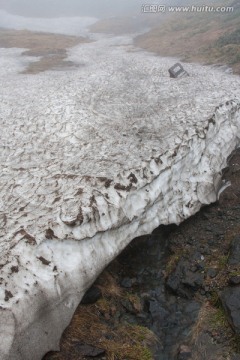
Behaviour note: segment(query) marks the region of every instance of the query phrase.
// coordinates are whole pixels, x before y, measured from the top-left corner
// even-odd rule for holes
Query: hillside
[[[240,4],[238,0],[229,2],[225,2],[223,6],[233,6],[235,11],[228,13],[210,13],[204,12],[168,14],[164,17],[165,21],[161,21],[159,25],[155,26],[148,32],[135,38],[135,44],[140,47],[164,56],[176,56],[180,58],[184,61],[197,62],[205,64],[226,64],[233,68],[234,72],[240,74]],[[220,1],[215,1],[215,6],[220,5]]]

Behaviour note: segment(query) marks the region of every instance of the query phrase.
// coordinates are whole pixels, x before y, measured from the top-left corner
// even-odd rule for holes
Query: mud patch
[[[83,37],[71,36],[27,31],[23,30],[6,30],[0,29],[0,47],[7,48],[28,48],[21,54],[23,55],[39,57],[38,61],[30,63],[23,73],[30,74],[35,74],[49,70],[65,70],[71,68],[78,67],[74,62],[66,60],[67,56],[67,49],[71,48],[81,43],[86,43],[91,41]]]

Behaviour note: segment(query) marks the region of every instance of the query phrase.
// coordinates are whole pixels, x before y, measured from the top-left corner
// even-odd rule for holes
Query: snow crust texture
[[[63,72],[50,71],[33,76],[19,73],[25,65],[27,58],[20,58],[18,49],[0,49],[0,94],[1,144],[0,159],[1,172],[0,227],[0,333],[4,335],[0,342],[0,359],[5,360],[39,360],[48,350],[58,350],[60,336],[70,320],[85,291],[109,262],[119,254],[134,237],[148,233],[161,224],[179,223],[198,211],[201,206],[215,201],[221,188],[221,170],[226,166],[228,157],[239,144],[240,116],[240,77],[225,74],[212,68],[189,64],[184,66],[191,76],[177,80],[170,79],[167,70],[173,63],[173,59],[164,59],[136,50],[127,37],[101,39],[72,49],[68,59],[76,62],[76,69]],[[3,65],[8,63],[7,72]]]

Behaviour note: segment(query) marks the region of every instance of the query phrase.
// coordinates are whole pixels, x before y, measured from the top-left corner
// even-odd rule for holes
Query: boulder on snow
[[[170,67],[168,71],[169,73],[171,78],[178,78],[186,76],[189,76],[189,74],[185,71],[183,67],[180,63],[178,63],[174,64],[171,68]]]

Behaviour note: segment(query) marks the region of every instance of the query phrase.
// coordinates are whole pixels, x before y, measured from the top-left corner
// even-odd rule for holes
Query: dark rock
[[[240,355],[238,354],[233,354],[230,359],[231,360],[240,360]]]
[[[193,273],[189,271],[187,271],[182,281],[183,284],[188,286],[195,290],[197,290],[203,283],[204,278],[204,274],[200,273]]]
[[[207,212],[202,211],[202,213],[201,214],[203,219],[206,220],[211,220],[212,216],[212,215],[207,213]]]
[[[193,301],[189,302],[189,300],[186,305],[184,310],[186,313],[187,314],[193,314],[190,316],[194,317],[198,317],[197,316],[201,307],[200,303],[196,302],[197,301]]]
[[[4,299],[6,302],[10,300],[8,299],[11,299],[13,296],[11,292],[7,290],[5,290],[5,299]]]
[[[197,270],[199,271],[203,271],[205,269],[205,265],[206,266],[204,261],[200,261],[200,262],[196,264]]]
[[[202,245],[201,247],[200,245],[201,251],[201,253],[205,255],[211,255],[211,252],[208,246],[206,245]]]
[[[210,224],[208,227],[207,225],[205,229],[207,230],[205,231],[212,232],[213,232],[213,228]]]
[[[169,314],[168,310],[163,307],[158,301],[154,300],[150,300],[149,303],[149,312],[150,312],[152,316],[153,322],[156,322],[160,324],[163,326],[167,325],[168,321],[168,318]]]
[[[219,217],[223,217],[224,215],[223,211],[220,209],[217,210],[217,214]]]
[[[225,288],[221,294],[220,293],[220,298],[222,302],[224,309],[225,309],[231,324],[237,334],[240,334],[240,286],[236,287],[231,287]]]
[[[121,286],[125,288],[131,288],[133,284],[133,283],[132,279],[128,278],[124,278],[121,283]]]
[[[183,66],[179,63],[177,63],[173,65],[168,71],[170,75],[171,78],[177,78],[185,76],[188,76],[188,73],[184,70]]]
[[[233,239],[230,250],[230,254],[228,260],[228,264],[231,265],[240,265],[240,236],[238,235]]]
[[[211,278],[215,278],[218,272],[216,269],[212,268],[210,268],[207,272],[207,276]]]
[[[100,299],[102,295],[101,291],[98,287],[94,286],[92,286],[85,294],[81,302],[81,304],[85,304],[83,305],[89,304],[93,304],[98,300]]]
[[[74,350],[80,355],[84,356],[93,357],[93,358],[98,356],[103,355],[105,354],[105,350],[103,349],[91,346],[90,345],[79,342],[76,342],[74,345]]]
[[[232,170],[233,175],[235,173],[240,172],[240,166],[239,165],[235,165],[233,169]]]
[[[166,282],[167,287],[174,293],[177,294],[178,291],[181,283],[181,276],[180,272],[176,270],[172,273],[170,274]]]
[[[192,255],[191,259],[192,257],[192,260],[198,261],[202,260],[202,254],[198,251],[197,251]]]
[[[195,264],[191,266],[190,270],[193,272],[197,272],[198,270],[198,266]]]
[[[38,257],[38,261],[39,259],[42,263],[42,264],[47,266],[52,262],[45,259],[45,258],[41,256],[42,257]]]
[[[240,283],[240,275],[236,276],[232,276],[229,280],[229,283],[232,285],[239,285]]]
[[[194,292],[198,290],[202,286],[204,279],[204,274],[199,272],[193,272],[190,270],[191,266],[189,262],[183,259],[181,259],[177,265],[175,269],[169,276],[166,282],[166,286],[174,293],[180,296],[187,298],[191,298]],[[195,271],[195,267],[194,270]]]

